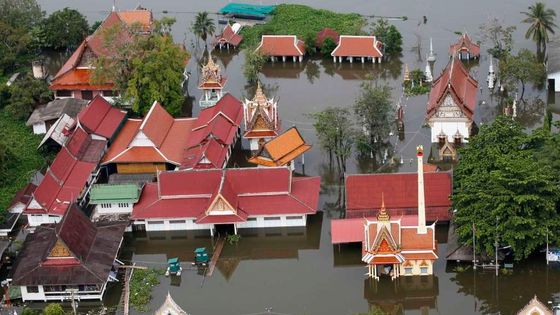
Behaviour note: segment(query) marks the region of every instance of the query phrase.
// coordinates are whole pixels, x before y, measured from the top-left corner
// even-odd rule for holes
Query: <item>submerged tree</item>
[[[192,30],[195,35],[200,38],[204,42],[206,47],[206,42],[208,35],[212,36],[215,31],[215,27],[214,20],[208,16],[208,12],[204,11],[205,12],[200,12],[196,14],[195,20],[192,25]]]
[[[479,27],[482,37],[482,41],[491,47],[487,51],[495,58],[500,59],[511,51],[513,46],[513,39],[512,35],[516,28],[515,26],[504,26],[504,22],[496,18],[491,18],[487,23],[483,24]]]
[[[525,36],[527,39],[531,38],[537,44],[537,56],[542,52],[546,51],[546,45],[549,40],[549,34],[555,34],[554,30],[557,26],[554,22],[556,15],[555,11],[546,7],[544,3],[540,2],[536,2],[534,5],[530,5],[527,12],[520,12],[527,17],[521,22],[530,24]]]
[[[374,24],[372,30],[377,39],[383,43],[384,51],[385,54],[391,56],[400,54],[402,51],[402,36],[398,30],[394,25],[389,24],[386,19],[381,18]]]
[[[520,99],[523,99],[526,86],[526,84],[531,83],[538,85],[542,84],[546,78],[546,70],[544,64],[540,62],[535,54],[526,49],[521,49],[517,55],[508,55],[501,59],[499,65],[499,70],[498,74],[501,82],[511,89],[516,89],[517,84],[521,84],[522,89]]]
[[[334,156],[341,177],[346,170],[346,165],[347,159],[351,156],[356,132],[351,117],[350,112],[347,108],[334,107],[330,107],[322,111],[310,115],[314,120],[313,125],[317,133],[320,145],[329,155],[329,165],[332,165]]]
[[[364,156],[369,156],[379,152],[384,145],[390,133],[394,115],[391,99],[391,89],[388,85],[380,86],[375,86],[372,81],[367,81],[362,84],[362,90],[360,95],[354,105],[354,111],[361,126],[363,127],[357,142],[360,154]]]
[[[243,71],[246,78],[249,83],[256,83],[258,79],[258,76],[264,65],[266,61],[266,57],[253,49],[246,49],[245,63],[243,67]]]
[[[547,233],[552,236],[548,231],[557,231],[560,227],[560,217],[557,210],[558,196],[558,181],[549,165],[538,162],[535,158],[535,148],[531,139],[519,124],[505,116],[499,116],[493,124],[482,126],[479,134],[469,139],[469,145],[460,150],[461,162],[454,171],[453,206],[457,211],[454,219],[459,237],[463,243],[472,245],[473,225],[477,241],[477,249],[489,253],[493,253],[496,240],[500,246],[511,246],[516,260],[525,258],[545,243]],[[558,240],[556,235],[550,240]]]

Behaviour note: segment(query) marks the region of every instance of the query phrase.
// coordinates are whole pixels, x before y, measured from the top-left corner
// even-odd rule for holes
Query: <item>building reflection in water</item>
[[[392,280],[387,277],[382,277],[378,282],[374,279],[364,279],[364,298],[368,301],[369,309],[380,309],[387,314],[404,314],[405,311],[414,310],[419,310],[421,314],[429,314],[430,310],[437,309],[437,297],[439,293],[438,280],[438,276],[405,276]]]
[[[239,229],[241,239],[238,244],[233,245],[225,244],[216,267],[228,281],[243,260],[276,259],[299,259],[299,250],[319,250],[323,215],[322,211],[316,214],[308,217],[308,223],[306,227],[271,228],[251,229]],[[190,264],[193,260],[193,251],[199,247],[207,247],[210,253],[217,240],[209,237],[208,231],[163,231],[161,232],[137,232],[127,234],[125,246],[120,256],[123,261],[135,261],[151,267],[160,267],[167,266],[167,259],[177,256],[183,264]],[[180,287],[180,279],[178,283],[171,283]]]

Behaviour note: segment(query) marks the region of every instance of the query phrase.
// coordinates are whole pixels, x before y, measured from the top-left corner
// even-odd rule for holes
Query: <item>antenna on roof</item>
[[[116,0],[113,0],[112,12],[115,12],[116,10]]]

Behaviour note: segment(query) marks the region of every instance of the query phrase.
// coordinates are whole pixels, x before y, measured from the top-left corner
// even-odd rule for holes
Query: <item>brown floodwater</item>
[[[325,154],[316,145],[305,156],[305,174],[322,176],[320,213],[310,218],[307,228],[244,230],[238,245],[226,245],[213,276],[207,277],[190,267],[193,249],[202,245],[212,249],[213,241],[206,233],[167,232],[138,235],[127,234],[121,258],[143,265],[164,268],[168,258],[179,257],[186,269],[180,278],[161,278],[161,284],[154,289],[150,307],[152,311],[159,306],[168,291],[187,312],[194,315],[237,314],[258,314],[272,307],[272,312],[288,314],[355,314],[376,306],[395,314],[513,314],[536,294],[543,301],[560,301],[560,269],[546,266],[541,254],[515,266],[511,272],[496,277],[492,272],[460,268],[441,259],[436,262],[434,277],[387,279],[376,282],[366,278],[358,246],[331,246],[330,241],[330,219],[343,216],[340,206],[341,190],[337,179],[328,166]],[[457,37],[456,32],[468,31],[475,39],[481,38],[477,27],[491,17],[503,18],[504,24],[519,26],[514,35],[515,47],[534,49],[534,44],[523,37],[527,25],[521,25],[521,13],[533,1],[523,0],[483,0],[461,1],[433,0],[412,1],[330,0],[305,0],[296,2],[341,12],[357,12],[367,15],[390,16],[408,16],[408,21],[393,21],[404,36],[403,56],[381,65],[355,63],[333,64],[330,59],[308,58],[301,64],[285,63],[266,64],[260,77],[269,96],[279,98],[279,110],[283,129],[296,125],[308,142],[316,144],[317,140],[308,114],[332,106],[350,107],[359,93],[362,80],[372,77],[379,83],[392,86],[395,105],[401,96],[402,72],[406,63],[410,69],[423,68],[431,36],[437,57],[433,76],[440,73],[448,61],[447,48]],[[405,135],[401,140],[397,134],[391,136],[386,162],[382,154],[374,161],[351,158],[348,163],[349,173],[410,171],[414,169],[415,147],[421,144],[428,148],[430,130],[423,126],[427,95],[402,99],[405,109]],[[215,12],[228,1],[159,0],[141,3],[154,11],[156,18],[167,15],[178,19],[172,31],[176,41],[184,43],[195,54],[189,66],[192,75],[188,85],[189,100],[184,111],[197,116],[200,92],[196,89],[202,52],[188,29],[196,12],[204,10]],[[560,95],[547,95],[546,90],[529,88],[525,95],[530,101],[540,97],[545,103],[532,102],[519,106],[517,119],[529,130],[540,127],[547,103],[557,119],[560,112]],[[479,104],[475,117],[478,125],[491,122],[502,110],[486,87],[488,64],[487,47],[483,47],[481,61],[468,65],[480,83]],[[214,52],[229,79],[226,89],[239,99],[250,96],[255,87],[248,86],[242,74],[243,52]],[[43,9],[49,12],[68,6],[82,11],[91,22],[104,19],[113,1],[40,0]],[[447,247],[447,226],[438,226],[439,254],[443,257]],[[119,287],[115,286],[108,291],[104,305],[117,305],[120,295]],[[119,1],[117,7],[123,9],[133,8],[139,3],[135,0]],[[392,166],[387,162],[392,155],[404,161],[403,165]],[[543,1],[560,14],[560,1]],[[60,64],[60,58],[53,58],[53,72]],[[295,169],[302,174],[304,168],[299,161]],[[252,1],[256,3],[272,4],[277,1]],[[241,160],[245,152],[239,152],[235,155]]]

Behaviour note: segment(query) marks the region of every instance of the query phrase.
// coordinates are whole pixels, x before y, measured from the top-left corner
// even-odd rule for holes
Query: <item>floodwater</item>
[[[394,281],[383,279],[378,283],[364,277],[366,271],[360,260],[360,246],[331,246],[330,241],[330,220],[344,215],[339,207],[341,188],[328,166],[324,154],[316,144],[305,158],[305,174],[322,176],[321,212],[309,219],[309,226],[305,228],[244,231],[238,245],[226,245],[213,276],[205,277],[196,270],[189,269],[193,248],[201,246],[212,248],[212,241],[206,233],[152,233],[141,235],[127,235],[121,258],[143,265],[165,268],[166,259],[179,256],[186,270],[180,278],[162,278],[161,284],[153,291],[152,311],[160,305],[168,291],[180,306],[193,315],[230,314],[256,314],[272,307],[272,312],[291,314],[355,314],[376,306],[395,314],[513,314],[536,294],[543,301],[560,301],[560,269],[545,266],[544,257],[539,255],[521,264],[516,264],[512,272],[495,277],[492,272],[466,270],[462,271],[440,259],[436,264],[434,277],[404,278]],[[311,120],[306,114],[321,110],[329,106],[351,106],[359,93],[361,83],[368,77],[376,78],[377,84],[389,84],[392,88],[395,105],[401,96],[402,72],[406,63],[410,69],[423,68],[431,36],[437,56],[434,76],[440,73],[448,61],[447,48],[458,37],[454,32],[468,31],[476,40],[480,38],[478,26],[492,17],[503,19],[505,25],[518,25],[518,30],[514,33],[515,47],[534,49],[534,44],[523,37],[526,27],[518,22],[523,18],[520,14],[533,1],[523,0],[458,1],[436,0],[407,1],[329,0],[304,0],[297,3],[343,12],[357,12],[367,15],[390,16],[408,16],[408,21],[393,21],[404,36],[403,57],[388,63],[378,65],[355,63],[333,64],[330,59],[308,58],[301,64],[285,63],[267,64],[260,75],[269,97],[279,98],[279,111],[283,129],[296,125],[309,143],[317,143]],[[349,159],[348,173],[383,171],[410,171],[414,169],[415,147],[421,144],[429,148],[429,128],[422,127],[427,95],[403,99],[405,110],[405,137],[401,140],[394,134],[388,155],[403,159],[403,165],[393,166],[379,157],[377,161]],[[199,1],[161,0],[141,3],[153,10],[157,18],[165,14],[177,18],[173,33],[176,41],[184,43],[195,54],[189,66],[192,74],[188,88],[194,116],[199,112],[197,104],[200,95],[197,86],[202,48],[198,48],[188,28],[196,12],[204,10],[214,13],[228,1]],[[501,110],[486,88],[486,75],[488,67],[487,47],[483,47],[481,61],[468,65],[480,84],[479,105],[475,118],[478,125],[491,122]],[[226,89],[240,99],[251,96],[254,87],[248,86],[242,74],[243,52],[214,52],[229,79]],[[82,11],[91,22],[103,19],[112,5],[112,1],[39,0],[43,8],[48,12],[68,6]],[[541,126],[545,105],[520,105],[517,118],[528,130]],[[529,89],[526,93],[529,99],[541,98],[556,114],[560,114],[560,95],[547,95],[545,90]],[[446,252],[447,226],[441,226],[437,232],[440,257]],[[104,304],[115,305],[120,295],[119,287],[109,290]],[[117,7],[123,9],[133,8],[139,3],[135,0],[117,1]],[[551,8],[560,14],[560,1],[543,1]],[[302,174],[304,168],[299,161],[296,170]],[[253,1],[271,5],[277,1]]]

